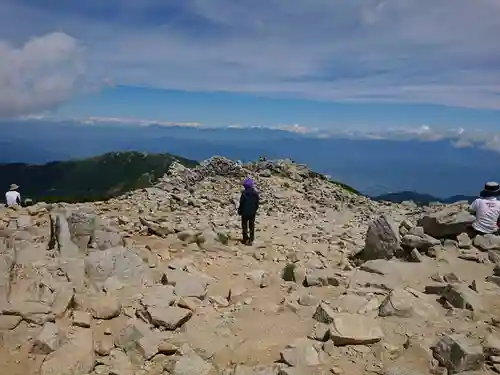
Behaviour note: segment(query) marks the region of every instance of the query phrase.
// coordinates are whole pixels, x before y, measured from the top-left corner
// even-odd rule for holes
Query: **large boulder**
[[[424,228],[425,233],[433,237],[439,238],[448,237],[455,237],[466,231],[470,224],[474,222],[475,216],[466,211],[457,211],[453,209],[446,209],[441,211],[424,216],[418,221],[418,225]]]
[[[155,284],[154,277],[148,266],[133,250],[122,247],[116,247],[101,251],[95,251],[90,253],[85,260],[85,270],[88,277],[91,281],[98,283],[104,283],[108,278],[113,277],[125,285],[151,285]]]
[[[358,258],[365,261],[379,259],[392,259],[400,248],[400,235],[397,226],[384,215],[383,215],[370,222],[366,237],[364,249],[357,255]]]

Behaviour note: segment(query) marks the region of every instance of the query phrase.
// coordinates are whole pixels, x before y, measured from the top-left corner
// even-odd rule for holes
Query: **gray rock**
[[[480,311],[481,309],[480,297],[478,293],[472,290],[463,284],[449,284],[441,293],[442,297],[447,301],[453,306],[457,308],[466,309],[473,311]]]
[[[192,311],[186,309],[175,307],[160,308],[158,307],[149,307],[147,310],[149,314],[151,319],[151,323],[158,327],[162,327],[169,330],[174,330],[182,325],[190,319],[192,315]]]
[[[440,245],[440,241],[437,239],[430,236],[426,234],[418,235],[408,234],[403,237],[401,241],[401,245],[407,248],[413,249],[414,248],[421,250],[425,252],[429,248],[436,245]]]
[[[42,354],[46,355],[51,353],[58,349],[60,345],[61,341],[59,329],[56,324],[47,322],[44,325],[41,331],[36,338],[32,348],[32,352],[38,354]]]
[[[0,307],[8,303],[8,299],[11,287],[10,283],[10,279],[11,271],[15,263],[15,253],[13,249],[5,249],[4,253],[0,254]]]
[[[329,269],[315,269],[306,275],[305,283],[307,287],[316,286],[340,286],[339,277],[335,275],[334,271]]]
[[[109,374],[118,375],[134,375],[134,368],[129,356],[120,350],[116,349],[112,349],[109,356],[109,361],[111,369]]]
[[[98,229],[94,231],[92,239],[92,243],[97,249],[101,250],[105,250],[111,248],[125,246],[124,240],[121,234],[116,231],[102,229]]]
[[[75,311],[77,310],[73,311],[73,319],[72,324],[83,328],[90,328],[90,327],[92,323],[92,315],[87,312],[83,311]]]
[[[89,308],[91,312],[93,317],[99,319],[111,319],[119,315],[121,310],[121,305],[119,301],[116,297],[109,295],[102,294],[97,296],[92,296],[89,300]]]
[[[332,309],[332,308],[323,302],[321,302],[318,306],[312,318],[322,323],[329,324],[333,322],[336,315],[336,314]]]
[[[482,344],[483,346],[483,351],[486,356],[500,356],[500,338],[497,338],[499,337],[492,335],[488,335],[490,336],[487,336]]]
[[[307,340],[302,339],[291,345],[289,345],[280,353],[282,361],[290,366],[295,367],[300,367],[317,366],[321,364],[318,352],[311,342]]]
[[[411,294],[407,291],[403,289],[396,289],[391,291],[389,295],[382,303],[379,308],[379,316],[383,317],[390,316],[396,316],[404,318],[410,318],[413,314],[413,306],[416,302],[416,298]]]
[[[186,345],[181,348],[181,350],[184,354],[175,364],[171,375],[208,375],[213,368],[212,364],[207,362]]]
[[[464,233],[459,234],[457,237],[458,247],[461,248],[466,249],[470,249],[472,246],[472,241],[467,233],[464,232]]]
[[[142,294],[141,302],[143,306],[148,307],[168,307],[172,305],[176,299],[176,297],[174,294],[174,288],[170,285],[156,285],[145,289]]]
[[[21,322],[22,318],[23,317],[12,315],[0,315],[0,331],[8,330],[13,329]]]
[[[466,211],[457,211],[455,207],[451,207],[441,211],[424,216],[418,220],[417,225],[422,226],[426,234],[436,238],[451,237],[455,237],[464,232],[467,232],[468,227],[475,221],[475,216]]]
[[[495,235],[491,234],[487,234],[483,235],[479,235],[474,238],[474,246],[483,251],[498,250],[500,250],[500,236]]]
[[[432,349],[434,356],[439,362],[443,366],[447,368],[450,374],[460,373],[464,371],[469,371],[480,370],[484,363],[484,359],[483,350],[480,344],[475,342],[463,335],[444,335]]]
[[[112,276],[116,277],[119,281],[125,285],[132,285],[136,286],[145,285],[155,285],[154,275],[150,270],[148,265],[132,250],[122,247],[117,247],[101,251],[95,251],[90,253],[85,260],[85,271],[90,280],[98,283],[102,283]]]
[[[179,297],[195,297],[200,299],[204,299],[207,293],[207,282],[199,277],[185,273],[185,275],[177,280],[174,291],[175,295]]]
[[[82,329],[74,334],[69,341],[48,356],[43,363],[41,369],[41,375],[69,375],[86,374],[91,372],[94,366],[94,347],[92,330],[88,329]]]
[[[330,327],[329,336],[336,346],[349,345],[366,345],[375,343],[380,341],[384,336],[383,332],[375,319],[364,315],[344,313],[339,313],[334,316],[333,321]]]
[[[380,259],[391,259],[400,248],[400,237],[397,228],[391,220],[386,216],[382,215],[370,223],[368,229],[364,249],[356,256],[365,261],[369,260]]]

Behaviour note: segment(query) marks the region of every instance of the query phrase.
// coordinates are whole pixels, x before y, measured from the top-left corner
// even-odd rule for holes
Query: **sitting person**
[[[21,205],[21,197],[18,191],[17,191],[19,187],[17,184],[11,184],[10,187],[9,191],[5,194],[6,201],[5,205],[8,207],[16,207]]]
[[[498,201],[496,197],[500,194],[500,187],[498,183],[494,182],[487,182],[480,194],[480,198],[476,199],[470,206],[470,210],[476,217],[475,221],[472,224],[471,236],[489,234],[497,234],[499,230],[498,223],[500,216],[500,201]]]

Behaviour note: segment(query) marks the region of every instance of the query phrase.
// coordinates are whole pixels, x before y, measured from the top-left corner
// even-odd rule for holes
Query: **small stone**
[[[319,301],[318,298],[310,294],[304,294],[300,296],[298,300],[299,305],[306,306],[312,306],[317,305]]]
[[[472,246],[472,241],[467,233],[464,232],[457,236],[458,247],[461,248],[466,249],[470,249]]]
[[[75,311],[77,310],[73,311],[73,325],[85,328],[90,328],[92,321],[92,317],[90,313],[83,311]]]
[[[44,324],[44,325],[41,331],[35,340],[32,350],[33,353],[46,355],[51,353],[58,349],[60,345],[60,336],[59,329],[57,325],[53,323],[48,322]]]
[[[329,306],[323,302],[321,302],[318,306],[312,318],[322,323],[329,324],[333,322],[336,314],[335,313],[331,308],[330,306]]]
[[[381,340],[384,336],[382,330],[375,319],[364,315],[344,313],[338,313],[340,314],[335,314],[329,332],[330,339],[338,346],[347,345],[366,345],[375,343]]]
[[[173,344],[172,344],[167,341],[163,341],[159,343],[158,348],[158,352],[164,354],[169,355],[174,354],[179,351],[178,347]]]
[[[148,312],[151,318],[151,322],[156,326],[163,327],[169,330],[174,330],[182,325],[190,319],[192,315],[192,311],[186,309],[175,307],[161,308],[153,307],[148,308]]]

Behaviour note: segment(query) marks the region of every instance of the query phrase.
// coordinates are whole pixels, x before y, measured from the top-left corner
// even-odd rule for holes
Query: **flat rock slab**
[[[41,368],[41,375],[77,375],[89,373],[91,372],[94,366],[94,347],[92,330],[88,329],[80,329],[71,339],[71,340],[49,355],[44,362]]]
[[[13,329],[19,324],[22,319],[20,316],[10,315],[0,315],[0,331]]]
[[[464,371],[475,371],[481,369],[485,360],[482,347],[479,343],[472,340],[463,335],[444,335],[432,349],[434,356],[442,366],[448,369],[449,374],[461,373]]]
[[[192,315],[192,311],[186,309],[175,307],[160,308],[158,307],[149,307],[148,312],[150,315],[152,324],[161,327],[165,328],[169,330],[174,330],[182,325],[190,319]]]
[[[384,336],[383,332],[375,319],[367,316],[357,314],[339,313],[334,316],[333,321],[330,326],[329,333],[330,338],[336,346],[347,345],[366,345],[375,343],[381,340]]]

